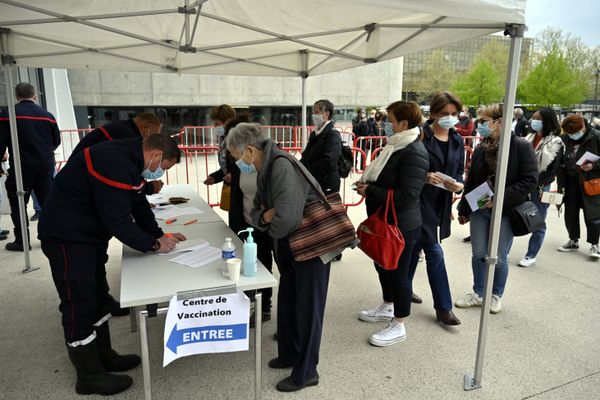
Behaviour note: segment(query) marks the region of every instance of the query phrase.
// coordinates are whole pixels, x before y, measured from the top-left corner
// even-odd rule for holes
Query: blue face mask
[[[574,134],[570,134],[568,135],[570,139],[576,141],[580,139],[584,136],[585,132],[581,131]]]
[[[489,126],[489,122],[487,121],[483,123],[478,123],[477,128],[478,133],[483,137],[486,138],[490,136],[492,132],[492,131]]]
[[[243,159],[245,152],[244,153],[240,159],[236,161],[236,164],[240,170],[241,173],[250,174],[256,172],[256,169],[252,162],[254,161],[252,160],[250,164],[246,163]]]
[[[438,125],[444,129],[449,129],[455,126],[459,121],[457,117],[453,116],[444,116],[446,117],[439,118],[438,121]]]
[[[225,135],[225,131],[224,126],[220,125],[222,126],[215,127],[214,130],[215,134],[219,137],[223,137]]]
[[[163,176],[164,172],[164,171],[161,166],[162,158],[161,156],[161,161],[160,159],[158,167],[154,172],[149,169],[152,163],[152,160],[149,165],[141,174],[146,180],[155,180],[159,179]]]
[[[384,131],[387,137],[394,135],[395,133],[393,130],[393,124],[389,122],[385,122],[387,123],[384,123]]]
[[[312,120],[315,126],[318,128],[324,123],[324,118],[322,114],[312,114]]]
[[[531,123],[531,127],[533,130],[533,131],[537,132],[541,131],[543,127],[543,123],[542,120],[532,120]]]

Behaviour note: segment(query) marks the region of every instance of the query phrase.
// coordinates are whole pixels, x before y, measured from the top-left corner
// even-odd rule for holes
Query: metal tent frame
[[[0,0],[1,4],[44,15],[48,18],[0,21],[1,50],[8,102],[13,153],[23,239],[27,243],[27,234],[24,196],[13,94],[12,70],[15,64],[27,65],[29,60],[47,57],[79,55],[83,53],[108,55],[118,60],[132,61],[142,66],[156,68],[156,72],[186,73],[200,73],[203,67],[220,66],[237,63],[264,68],[266,72],[261,75],[296,76],[302,77],[302,143],[306,144],[306,79],[312,74],[320,73],[318,69],[332,60],[343,59],[356,62],[346,68],[373,63],[395,57],[393,53],[425,32],[438,29],[453,30],[478,30],[480,35],[504,30],[506,35],[511,35],[510,58],[507,79],[498,167],[495,185],[496,189],[487,259],[488,268],[481,312],[475,371],[464,376],[464,389],[469,390],[481,387],[494,269],[497,261],[498,243],[511,132],[510,113],[514,106],[522,37],[526,29],[525,24],[501,23],[479,23],[475,24],[443,23],[445,16],[436,16],[430,23],[385,24],[370,23],[366,25],[294,35],[287,35],[202,11],[202,6],[209,0],[185,1],[182,6],[175,8],[78,16],[67,15],[14,0]],[[96,47],[60,40],[20,31],[19,27],[54,23],[72,23],[114,34],[123,38],[125,43],[112,46]],[[178,42],[148,36],[103,24],[94,21],[181,13],[184,17]],[[232,27],[267,36],[263,39],[200,47],[193,46],[200,17],[220,22]],[[364,38],[367,43],[373,34],[386,29],[413,29],[414,32],[370,58],[353,54],[347,50]],[[23,54],[16,56],[11,53],[8,40],[11,35],[24,37],[73,49],[40,53]],[[257,45],[290,42],[304,47],[296,50],[251,57],[235,57],[218,51]],[[116,52],[120,50],[140,48],[146,46],[157,46],[176,52],[171,62],[164,64]],[[333,48],[316,43],[310,39],[352,32],[357,32],[356,36],[338,48]],[[177,68],[177,59],[182,54],[211,56],[219,60]],[[287,68],[269,64],[268,59],[294,54],[298,57],[297,68]],[[28,247],[25,245],[25,273],[37,269],[31,267]],[[315,65],[308,64],[311,55],[317,58]]]

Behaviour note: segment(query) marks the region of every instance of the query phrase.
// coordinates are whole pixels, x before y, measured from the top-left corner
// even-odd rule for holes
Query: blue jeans
[[[33,206],[34,210],[36,213],[40,213],[42,209],[36,196],[34,191],[32,191],[31,194],[31,196],[33,200]]]
[[[540,214],[544,221],[544,225],[540,228],[533,232],[530,238],[528,248],[526,255],[527,258],[535,258],[539,251],[542,245],[545,236],[546,228],[545,220],[546,220],[549,204],[541,202],[540,195],[539,191],[537,189],[532,192],[531,196],[531,200],[536,206]],[[548,192],[550,189],[550,185],[543,187],[543,192]]]
[[[472,267],[474,278],[473,290],[481,297],[484,292],[484,288],[488,265],[484,260],[487,254],[491,222],[491,209],[474,211],[470,216],[470,223],[472,254]],[[492,294],[502,297],[504,291],[508,275],[508,256],[514,238],[508,215],[503,215],[501,225],[498,250],[498,261],[495,268],[493,287]]]
[[[409,279],[412,287],[412,283],[417,267],[420,251],[424,250],[428,278],[434,302],[434,306],[435,310],[448,311],[452,310],[452,301],[446,269],[443,250],[440,244],[436,242],[425,242],[419,241],[415,246],[412,253],[411,262],[409,266]]]

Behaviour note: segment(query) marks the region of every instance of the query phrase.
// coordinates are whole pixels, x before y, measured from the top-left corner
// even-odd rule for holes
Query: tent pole
[[[504,35],[511,35],[509,63],[503,108],[503,115],[495,183],[494,204],[492,210],[492,219],[490,228],[488,254],[486,258],[488,269],[485,281],[485,289],[481,311],[475,369],[474,374],[466,373],[464,380],[464,390],[472,390],[481,387],[484,359],[487,337],[488,322],[495,268],[498,258],[497,258],[505,188],[511,137],[512,111],[514,107],[522,41],[527,26],[520,24],[508,25]]]
[[[306,147],[308,135],[307,132],[307,124],[306,101],[306,80],[308,76],[308,50],[304,49],[299,51],[302,67],[302,71],[300,74],[302,81],[302,136],[301,134],[302,142],[302,150]]]
[[[24,253],[24,259],[25,267],[21,272],[26,273],[39,269],[39,267],[32,268],[30,262],[29,241],[26,211],[24,198],[25,194],[23,187],[21,162],[19,148],[16,119],[15,104],[15,100],[13,91],[14,85],[12,77],[13,67],[13,59],[8,53],[8,32],[0,32],[2,45],[2,59],[5,82],[7,103],[11,136],[13,165],[15,170],[10,172],[15,174],[19,211],[19,215]]]

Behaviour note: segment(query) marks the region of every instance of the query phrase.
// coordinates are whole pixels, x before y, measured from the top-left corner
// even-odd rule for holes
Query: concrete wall
[[[105,71],[68,70],[69,78],[74,106],[208,106],[224,103],[240,106],[301,106],[301,78],[219,76],[197,75],[182,75],[162,73],[129,73]],[[320,76],[308,77],[307,82],[307,105],[320,98],[328,98],[338,107],[353,107],[357,105],[386,105],[393,101],[401,99],[403,59],[401,58]]]

